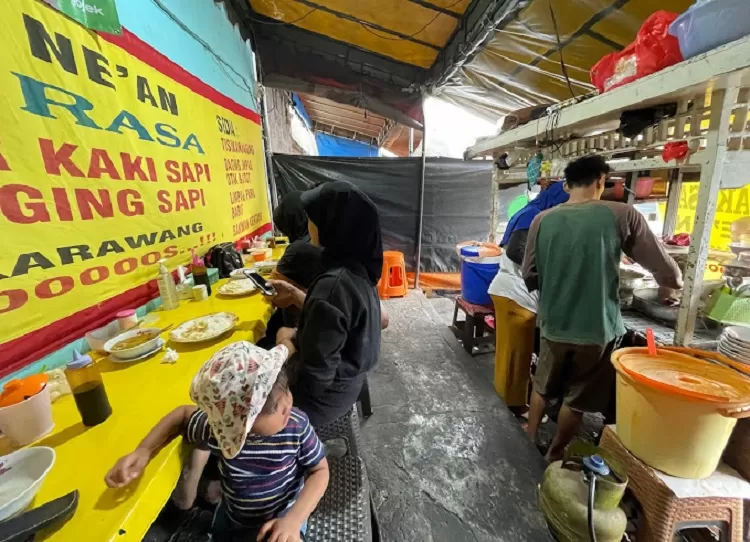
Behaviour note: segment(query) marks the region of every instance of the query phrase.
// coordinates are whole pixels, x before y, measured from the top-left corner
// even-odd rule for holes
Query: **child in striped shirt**
[[[214,541],[236,541],[300,542],[306,529],[307,520],[328,487],[329,472],[322,445],[304,413],[292,407],[292,398],[282,366],[289,354],[287,346],[279,345],[269,352],[245,341],[229,345],[218,352],[199,370],[191,385],[191,397],[199,406],[181,406],[163,418],[134,451],[120,459],[107,475],[105,481],[111,487],[123,487],[136,479],[159,448],[181,433],[190,441],[218,456],[222,491],[222,500],[215,515],[212,531]]]

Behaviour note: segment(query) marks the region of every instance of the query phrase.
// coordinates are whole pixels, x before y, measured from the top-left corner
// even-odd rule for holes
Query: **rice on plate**
[[[170,339],[176,342],[198,342],[213,339],[234,328],[240,319],[235,314],[227,312],[219,312],[196,318],[183,323],[174,330],[170,332]]]

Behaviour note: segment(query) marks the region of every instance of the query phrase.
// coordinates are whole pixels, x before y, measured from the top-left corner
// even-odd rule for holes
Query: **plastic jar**
[[[117,320],[120,331],[124,331],[130,329],[134,327],[138,324],[138,317],[134,309],[119,311],[116,315]]]
[[[99,369],[88,355],[83,356],[75,352],[73,361],[67,364],[65,374],[69,384],[84,425],[89,427],[97,425],[103,422],[111,415],[112,411]]]

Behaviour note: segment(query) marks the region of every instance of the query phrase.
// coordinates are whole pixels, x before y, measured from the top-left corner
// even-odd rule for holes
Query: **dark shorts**
[[[619,343],[619,338],[606,345],[582,345],[559,343],[542,338],[539,362],[533,379],[535,391],[547,400],[562,399],[563,404],[576,411],[591,413],[608,413],[613,403],[615,386],[615,371],[610,359],[611,353]]]
[[[240,526],[233,523],[231,519],[227,516],[225,505],[222,501],[215,511],[211,529],[211,542],[255,542],[262,527],[262,524],[254,527],[246,526]],[[307,520],[302,526],[300,534],[301,539],[304,541],[308,525]],[[283,517],[289,510],[284,510],[279,517]]]

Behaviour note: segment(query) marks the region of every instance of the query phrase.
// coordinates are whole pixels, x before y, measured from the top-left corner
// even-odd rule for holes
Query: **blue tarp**
[[[304,121],[308,129],[312,130],[313,125],[304,105],[299,97],[297,93],[292,93],[292,99],[294,107],[298,113]]]
[[[317,132],[315,135],[319,156],[326,156],[353,157],[378,157],[378,148],[364,143],[339,137],[333,135]]]

